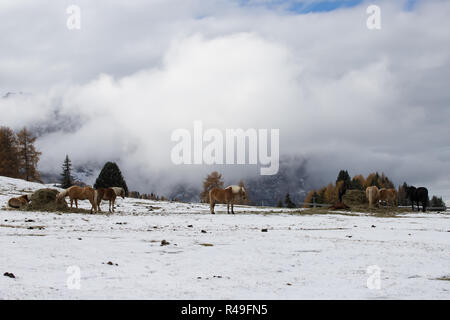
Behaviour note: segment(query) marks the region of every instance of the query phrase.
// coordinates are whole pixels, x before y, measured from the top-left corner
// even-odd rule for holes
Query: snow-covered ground
[[[433,213],[419,214],[406,214],[393,218],[381,218],[360,214],[354,215],[336,214],[304,215],[284,209],[247,207],[238,207],[235,215],[227,215],[225,206],[218,206],[216,215],[210,215],[207,205],[161,202],[125,198],[118,201],[115,215],[65,214],[5,210],[4,206],[10,197],[34,191],[45,186],[0,176],[0,299],[302,299],[450,299],[450,281],[441,279],[450,276],[450,215]],[[377,269],[380,277],[380,289],[376,289]],[[80,273],[80,288],[76,289],[78,269]],[[82,208],[90,208],[88,201],[82,201]],[[15,278],[3,276],[5,272],[13,273]],[[161,247],[161,240],[165,240],[170,243]],[[102,209],[108,209],[105,201]]]

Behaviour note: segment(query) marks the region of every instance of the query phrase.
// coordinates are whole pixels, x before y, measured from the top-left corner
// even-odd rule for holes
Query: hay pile
[[[67,203],[63,200],[56,203],[56,195],[60,192],[55,189],[38,189],[31,197],[31,202],[27,205],[26,210],[39,211],[68,211]]]
[[[346,205],[350,206],[367,204],[368,203],[366,197],[365,192],[361,190],[347,190],[346,194],[343,197],[343,201]]]

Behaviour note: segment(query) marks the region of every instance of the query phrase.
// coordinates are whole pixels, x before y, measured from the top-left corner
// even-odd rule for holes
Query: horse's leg
[[[227,204],[227,214],[230,214],[229,210],[229,206],[230,204],[228,201]]]
[[[211,201],[210,202],[210,210],[211,214],[215,214],[214,209],[215,205],[215,201],[213,200]]]
[[[422,202],[423,206],[423,212],[427,212],[426,211],[427,202],[425,201],[426,202]]]
[[[70,198],[70,203],[72,209],[73,207],[73,198]]]
[[[76,197],[75,200],[76,207],[78,210],[78,200]]]
[[[234,212],[234,203],[232,199],[231,204],[231,210],[232,214],[236,214]]]

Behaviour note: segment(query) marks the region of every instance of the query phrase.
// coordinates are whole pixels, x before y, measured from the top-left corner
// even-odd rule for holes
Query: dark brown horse
[[[220,188],[214,188],[209,192],[210,210],[211,214],[215,214],[214,209],[216,203],[227,203],[227,213],[230,214],[229,208],[231,203],[231,213],[234,214],[234,199],[238,197],[242,199],[246,199],[246,192],[245,188],[237,185],[233,185],[224,189]]]
[[[428,191],[425,187],[421,187],[417,188],[413,186],[410,186],[406,188],[406,197],[411,201],[412,205],[412,209],[414,212],[414,203],[416,203],[419,211],[419,202],[422,202],[423,212],[426,212],[426,209],[428,201]]]

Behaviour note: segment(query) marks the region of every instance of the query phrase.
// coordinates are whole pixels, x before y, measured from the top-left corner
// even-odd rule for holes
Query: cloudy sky
[[[0,99],[0,125],[7,125],[16,129],[25,126],[55,126],[39,138],[38,147],[43,153],[40,164],[41,171],[58,171],[65,154],[69,154],[75,164],[117,161],[132,188],[147,191],[148,186],[163,185],[175,175],[181,179],[200,179],[211,167],[173,166],[169,153],[174,145],[170,138],[172,130],[183,128],[192,130],[194,120],[201,120],[205,128],[251,128],[280,129],[280,155],[301,155],[308,160],[309,175],[321,184],[334,180],[340,168],[347,168],[351,175],[375,171],[384,172],[398,184],[403,182],[430,187],[430,192],[450,201],[450,121],[450,1],[430,0],[424,1],[290,0],[98,0],[45,1],[1,0],[0,8],[0,96],[12,91],[25,93]],[[368,30],[366,9],[371,3],[381,7],[381,30]],[[66,11],[71,4],[81,8],[81,30],[69,30],[66,25],[69,15]],[[258,168],[226,166],[234,180],[241,174],[257,174]]]

